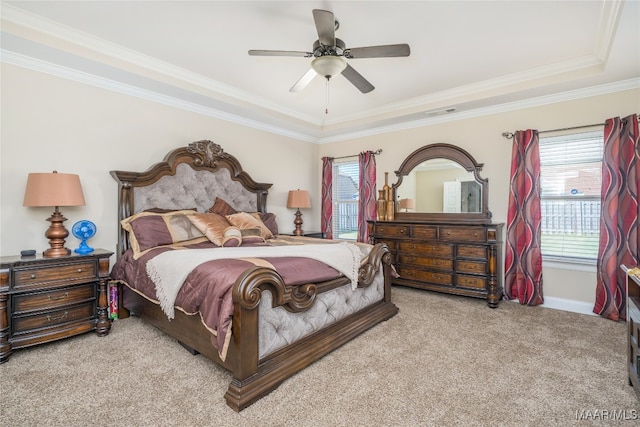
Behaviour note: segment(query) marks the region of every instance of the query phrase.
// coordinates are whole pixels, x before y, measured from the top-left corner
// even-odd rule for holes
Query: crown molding
[[[0,50],[0,61],[6,63],[108,90],[158,103],[275,134],[306,142],[321,144],[345,141],[353,139],[427,126],[442,123],[478,117],[550,104],[640,88],[640,78],[633,79],[576,90],[486,107],[392,125],[376,127],[361,131],[344,133],[329,137],[319,137],[243,117],[193,103],[87,73],[5,50]]]
[[[130,85],[41,60],[2,49],[0,55],[1,62],[81,83],[157,103],[173,107],[256,129],[307,142],[317,143],[317,138],[310,135],[275,126],[259,121],[250,119],[208,107]]]
[[[318,127],[322,125],[321,120],[253,95],[247,92],[181,68],[117,44],[112,43],[50,20],[43,18],[7,4],[2,3],[2,19],[12,23],[46,35],[55,39],[92,51],[119,61],[124,62],[156,74],[160,74],[169,79],[175,80],[266,109],[275,111]]]
[[[317,140],[319,144],[338,142],[370,136],[412,129],[437,124],[490,115],[563,102],[636,89],[640,89],[640,78],[635,78],[618,82],[605,84],[597,86],[538,97],[464,111],[393,125],[378,127],[356,132],[345,133],[330,137],[322,137]]]
[[[152,73],[159,74],[168,79],[196,87],[296,119],[316,127],[318,131],[334,126],[346,125],[350,122],[369,120],[375,117],[388,117],[432,108],[437,106],[459,104],[461,99],[469,101],[484,96],[497,96],[514,87],[527,88],[537,82],[580,77],[586,74],[601,71],[606,64],[624,6],[625,0],[603,1],[592,54],[505,76],[463,86],[400,102],[389,104],[379,108],[362,111],[335,119],[325,117],[319,118],[307,115],[198,74],[142,54],[138,52],[43,18],[7,4],[2,3],[2,19],[67,43],[84,48],[115,60],[124,62]]]

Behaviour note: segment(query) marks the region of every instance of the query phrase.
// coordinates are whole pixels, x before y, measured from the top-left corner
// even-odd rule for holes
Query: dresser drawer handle
[[[68,292],[65,292],[64,294],[58,297],[52,298],[50,294],[48,297],[48,299],[51,301],[55,301],[64,299],[68,297],[69,296]]]
[[[78,273],[82,273],[83,272],[82,268],[78,268],[77,271]]]
[[[382,233],[386,230],[382,227],[379,227],[378,230],[381,234]]]
[[[402,228],[400,231],[401,234],[404,234],[405,232],[404,228],[403,230]]]
[[[36,274],[32,273],[30,277],[31,279],[35,279],[36,278]]]
[[[61,316],[55,317],[53,317],[49,315],[47,315],[47,321],[51,322],[52,321],[56,321],[61,320],[67,317],[68,313],[69,312],[65,311],[64,312]]]

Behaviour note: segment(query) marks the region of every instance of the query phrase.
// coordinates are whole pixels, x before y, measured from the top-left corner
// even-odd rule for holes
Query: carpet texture
[[[0,365],[0,423],[5,426],[428,426],[462,425],[466,426],[638,425],[640,404],[627,380],[625,324],[596,317],[543,308],[522,306],[502,301],[497,309],[489,309],[483,300],[447,295],[393,286],[391,295],[401,313],[373,328],[281,384],[278,389],[238,414],[228,407],[223,398],[232,375],[201,356],[192,356],[172,339],[136,318],[115,321],[109,336],[98,338],[94,333],[14,352],[8,362]]]

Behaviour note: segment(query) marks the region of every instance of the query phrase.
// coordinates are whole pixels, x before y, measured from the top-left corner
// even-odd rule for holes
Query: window
[[[356,240],[358,231],[358,210],[359,188],[359,165],[357,160],[355,161],[334,162],[333,171],[333,184],[332,188],[333,212],[332,232],[334,238],[339,239]]]
[[[562,261],[595,263],[598,255],[601,181],[602,168],[603,136],[602,132],[583,133],[551,137],[540,139],[541,192],[541,247],[544,258]]]

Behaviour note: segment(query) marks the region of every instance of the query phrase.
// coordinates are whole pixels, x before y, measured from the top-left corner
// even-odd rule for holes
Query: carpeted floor
[[[0,368],[0,424],[7,426],[392,426],[506,425],[523,426],[563,425],[639,425],[640,405],[627,380],[625,324],[585,315],[502,302],[496,310],[489,309],[484,301],[394,286],[392,296],[401,313],[374,328],[284,382],[279,388],[239,414],[227,407],[223,397],[232,376],[201,356],[192,356],[176,342],[135,318],[115,321],[109,336],[100,339],[92,333],[54,343],[17,351]]]

